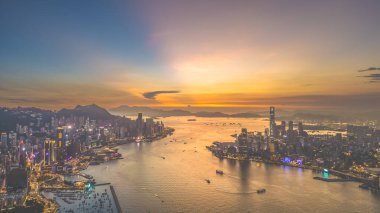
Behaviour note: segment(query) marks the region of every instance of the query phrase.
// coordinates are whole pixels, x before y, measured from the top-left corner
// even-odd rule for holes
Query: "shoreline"
[[[219,157],[215,156],[211,150],[210,150],[214,156],[218,158],[223,160],[223,159],[239,161],[244,161],[262,163],[275,165],[280,166],[288,166],[294,168],[299,168],[304,169],[311,170],[318,173],[323,172],[324,168],[302,165],[295,165],[272,161],[267,160],[249,159],[240,159],[232,157]],[[322,180],[322,181],[329,182],[345,182],[350,181],[360,183],[367,184],[373,180],[355,176],[352,174],[339,171],[331,169],[328,170],[330,174],[341,178],[340,181],[333,180],[331,181],[330,179],[326,180]],[[379,191],[379,189],[373,188],[369,188],[376,191]],[[316,180],[321,180],[321,179],[317,177]]]
[[[122,210],[120,204],[118,200],[118,198],[114,189],[113,185],[110,185],[111,192],[113,196],[114,201],[116,205],[116,207],[118,211],[118,213],[122,213]]]

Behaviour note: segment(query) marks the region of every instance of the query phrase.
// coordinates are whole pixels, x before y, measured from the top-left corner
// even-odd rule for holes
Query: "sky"
[[[221,107],[251,108],[273,105],[285,108],[304,109],[376,109],[380,108],[380,0],[323,0],[317,1],[289,0],[175,0],[103,1],[95,0],[69,1],[12,1],[0,0],[0,105],[9,107],[32,106],[53,109],[94,103],[109,108],[125,105],[161,107]]]

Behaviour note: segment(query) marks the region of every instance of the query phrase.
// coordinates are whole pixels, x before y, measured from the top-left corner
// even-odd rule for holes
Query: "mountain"
[[[200,117],[229,117],[229,115],[219,112],[197,112],[192,114],[195,116]]]
[[[299,112],[301,113],[296,113],[292,115],[292,119],[295,120],[299,120],[322,121],[324,120],[329,121],[339,121],[343,119],[337,115],[313,113]]]
[[[7,132],[11,131],[15,131],[17,123],[23,126],[30,125],[30,123],[32,123],[37,124],[39,119],[41,123],[43,123],[49,121],[54,114],[54,112],[37,108],[30,107],[28,108],[24,107],[12,108],[6,108],[4,107],[0,108],[0,131],[5,131]]]
[[[228,117],[245,118],[260,117],[260,115],[253,113],[247,113],[227,114],[220,112],[208,112],[204,111],[198,112],[190,112],[185,110],[175,109],[171,110],[167,110],[157,109],[148,107],[130,106],[124,105],[119,107],[111,109],[109,111],[114,114],[120,115],[135,116],[135,115],[140,112],[144,114],[143,115],[151,117],[159,117],[182,116],[186,116],[209,117]]]
[[[109,120],[115,118],[113,117],[116,117],[111,114],[105,109],[98,106],[94,104],[90,105],[87,105],[83,106],[79,105],[77,106],[73,109],[62,109],[56,113],[59,116],[69,117],[72,116],[80,116],[89,117],[90,119],[101,120]]]
[[[171,110],[164,110],[147,107],[133,106],[123,105],[116,108],[110,109],[109,111],[114,114],[120,115],[135,116],[139,113],[143,113],[143,115],[151,117],[160,117],[179,116],[191,116],[192,114],[193,113],[183,110],[177,110],[179,109]]]
[[[262,117],[262,116],[256,113],[251,113],[247,112],[245,113],[241,113],[231,114],[230,117],[237,118],[255,118]]]

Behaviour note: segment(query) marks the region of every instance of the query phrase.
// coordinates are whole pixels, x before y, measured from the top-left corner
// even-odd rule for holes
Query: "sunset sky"
[[[342,108],[353,107],[380,108],[380,1],[374,0],[309,1],[301,0],[258,0],[189,0],[83,1],[0,1],[0,105],[9,107],[22,106],[33,106],[53,109],[95,103],[108,108],[124,105],[181,107],[190,105],[196,107],[259,107],[274,105],[286,108]]]

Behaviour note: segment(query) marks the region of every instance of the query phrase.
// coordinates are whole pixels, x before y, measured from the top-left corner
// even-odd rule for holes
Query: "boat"
[[[92,161],[88,164],[91,165],[99,165],[100,163],[96,161]]]
[[[163,155],[161,158],[165,160],[166,159]]]
[[[186,121],[196,121],[196,119],[189,119]]]
[[[261,188],[257,190],[257,193],[262,193],[266,192],[266,189],[265,188]]]
[[[212,182],[208,179],[205,179],[205,181],[209,184]]]
[[[216,174],[224,175],[223,174],[225,173],[221,170],[216,170]]]
[[[360,185],[359,184],[359,188],[360,188],[368,190],[371,188],[366,184],[364,183]]]

